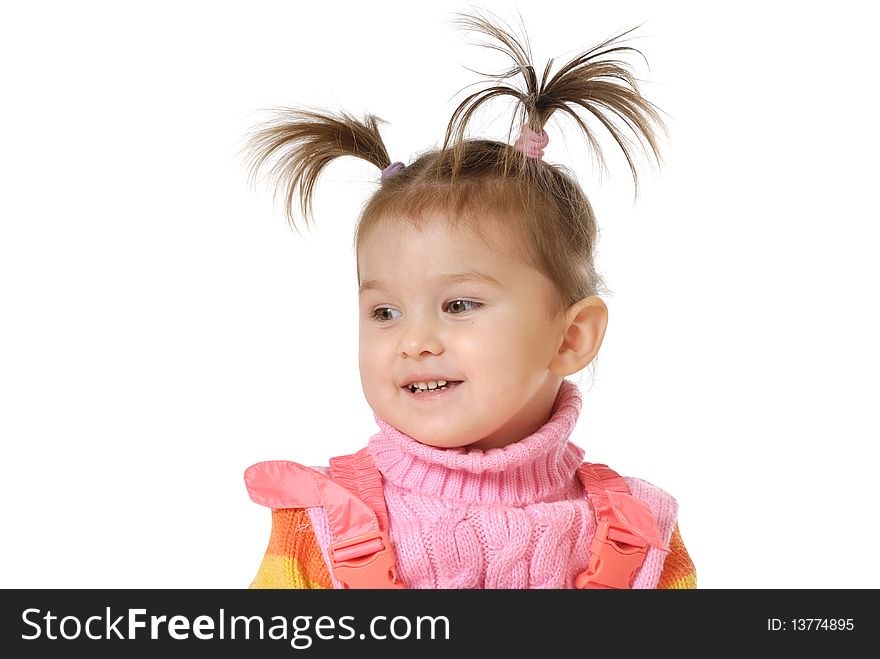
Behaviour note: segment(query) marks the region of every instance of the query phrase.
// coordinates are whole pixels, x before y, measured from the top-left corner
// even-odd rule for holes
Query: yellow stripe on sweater
[[[270,555],[265,555],[258,572],[250,587],[254,589],[327,589],[325,585],[309,579],[308,574],[299,564],[297,559],[287,556]]]

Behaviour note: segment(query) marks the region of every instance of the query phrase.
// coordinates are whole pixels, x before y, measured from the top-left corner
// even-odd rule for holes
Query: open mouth
[[[415,383],[409,385],[405,387],[409,392],[417,396],[422,395],[427,395],[432,393],[446,391],[451,389],[461,383],[460,381],[439,381],[435,387],[421,388]]]

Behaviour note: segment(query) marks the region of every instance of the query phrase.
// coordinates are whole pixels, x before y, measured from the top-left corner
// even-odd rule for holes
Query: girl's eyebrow
[[[465,272],[444,274],[436,277],[434,281],[440,284],[454,284],[472,282],[484,283],[497,288],[503,288],[502,284],[499,280],[492,276],[475,270]],[[358,294],[361,298],[368,290],[389,290],[389,286],[384,281],[372,279],[365,281],[360,285]]]

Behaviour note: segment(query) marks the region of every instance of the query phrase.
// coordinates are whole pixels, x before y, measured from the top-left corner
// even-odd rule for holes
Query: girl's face
[[[395,428],[422,443],[441,448],[468,447],[485,449],[504,446],[530,435],[548,420],[562,377],[550,372],[549,365],[564,339],[566,314],[548,315],[554,289],[548,278],[521,259],[518,241],[489,219],[481,227],[492,240],[490,247],[469,229],[450,230],[440,215],[419,231],[404,222],[385,220],[375,227],[358,249],[358,272],[360,281],[359,362],[363,392],[373,412]],[[444,379],[448,383],[441,391],[413,393],[411,383],[433,386]]]

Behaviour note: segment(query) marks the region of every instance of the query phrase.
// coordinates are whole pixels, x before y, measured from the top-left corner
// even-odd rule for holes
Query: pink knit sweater
[[[506,447],[488,450],[438,449],[419,443],[375,416],[380,429],[369,441],[369,449],[384,480],[384,490],[390,521],[390,538],[396,552],[398,574],[407,588],[572,588],[575,577],[587,567],[590,543],[595,532],[595,518],[576,473],[585,452],[568,440],[581,410],[581,396],[575,384],[564,380],[547,423],[530,436]],[[661,539],[667,544],[675,527],[677,507],[675,500],[657,487],[638,479],[624,478],[633,495],[646,501],[653,509]],[[652,547],[634,584],[636,588],[655,588],[663,567],[664,553]],[[316,534],[326,548],[330,532],[321,509],[308,509]]]

